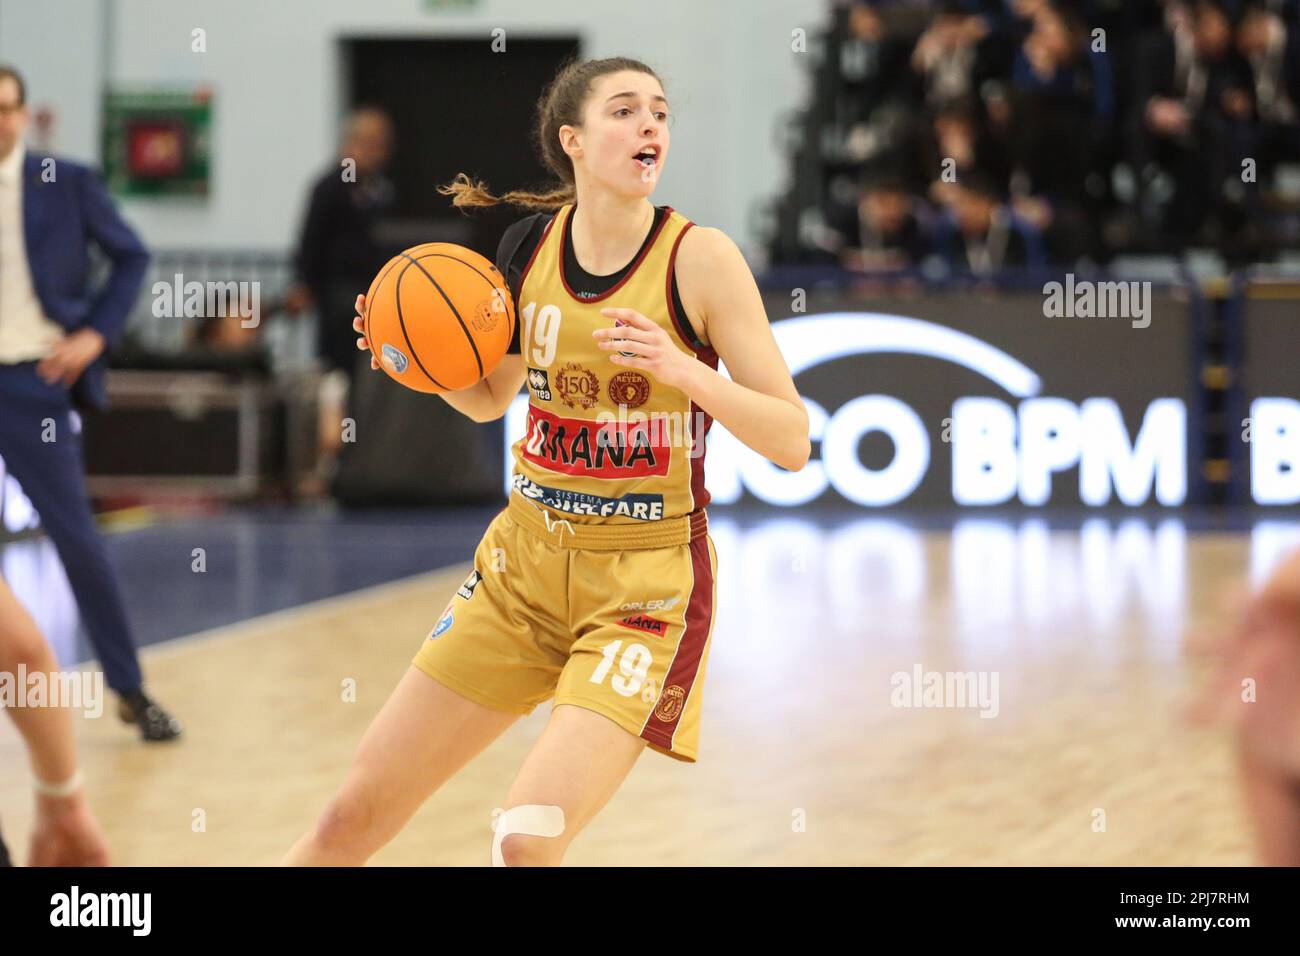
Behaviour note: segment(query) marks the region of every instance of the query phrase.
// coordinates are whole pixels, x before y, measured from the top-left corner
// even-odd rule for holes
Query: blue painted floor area
[[[321,510],[252,509],[227,511],[204,519],[170,522],[134,530],[106,534],[106,538],[140,647],[471,560],[478,541],[500,505],[437,510],[332,512]],[[40,537],[10,543],[0,550],[0,570],[52,642],[64,666],[94,657],[78,624],[75,605],[51,542]],[[196,571],[195,549],[203,549],[203,571]],[[446,603],[441,594],[430,601]]]

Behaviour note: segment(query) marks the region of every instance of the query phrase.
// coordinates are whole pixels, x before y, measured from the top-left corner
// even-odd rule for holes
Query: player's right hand
[[[89,806],[82,790],[67,798],[38,797],[36,818],[31,832],[29,866],[79,867],[110,865],[109,850],[103,833]]]
[[[364,326],[365,294],[357,295],[354,307],[357,313],[353,323],[354,330],[363,335],[357,340],[357,347],[361,350],[369,350],[370,346],[367,338],[364,334]],[[370,359],[371,369],[379,369],[379,364],[372,352]]]

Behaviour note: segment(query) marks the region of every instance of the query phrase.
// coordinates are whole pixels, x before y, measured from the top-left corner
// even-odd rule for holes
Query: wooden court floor
[[[979,864],[1150,865],[1250,864],[1251,857],[1225,731],[1185,726],[1178,711],[1206,669],[1184,649],[1185,634],[1212,621],[1223,585],[1242,577],[1250,557],[1248,536],[1133,527],[1064,531],[976,522],[926,534],[878,520],[835,533],[785,521],[747,528],[716,521],[719,610],[707,676],[700,763],[688,766],[647,750],[619,793],[570,848],[568,865],[956,865]],[[143,653],[152,687],[186,722],[187,738],[177,746],[145,747],[111,717],[78,720],[80,751],[91,797],[118,865],[256,865],[273,864],[314,819],[342,777],[359,738],[469,567],[464,565],[151,648]],[[392,865],[484,865],[489,859],[491,817],[550,711],[547,704],[517,724],[427,802],[408,827],[374,862]],[[0,723],[0,817],[12,849],[25,859],[30,777],[18,737],[8,721]],[[997,694],[975,706],[916,706],[906,681],[930,673],[982,673]],[[346,679],[356,681],[356,702],[342,700]]]

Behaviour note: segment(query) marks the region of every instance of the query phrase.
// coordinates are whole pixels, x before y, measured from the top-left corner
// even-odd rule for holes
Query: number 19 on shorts
[[[649,648],[640,643],[632,643],[619,655],[623,640],[614,640],[602,648],[602,659],[590,678],[590,683],[603,684],[617,657],[620,673],[612,677],[610,683],[614,690],[622,696],[630,697],[637,693],[646,677],[652,664],[652,654]]]

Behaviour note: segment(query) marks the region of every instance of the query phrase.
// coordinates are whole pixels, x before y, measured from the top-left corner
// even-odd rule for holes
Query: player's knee
[[[566,831],[564,811],[561,807],[554,805],[523,804],[512,807],[502,812],[495,820],[492,854],[493,866],[558,866],[570,836]]]
[[[564,846],[557,838],[535,836],[519,833],[510,833],[501,842],[501,857],[506,867],[535,867],[558,866],[563,858]]]
[[[374,801],[364,791],[346,787],[332,798],[317,822],[315,830],[316,841],[323,847],[331,849],[343,849],[366,843],[376,818],[376,807]]]
[[[58,666],[48,645],[40,633],[34,626],[28,626],[21,620],[0,624],[0,669],[10,672],[18,671],[20,666],[29,672],[57,669]]]

